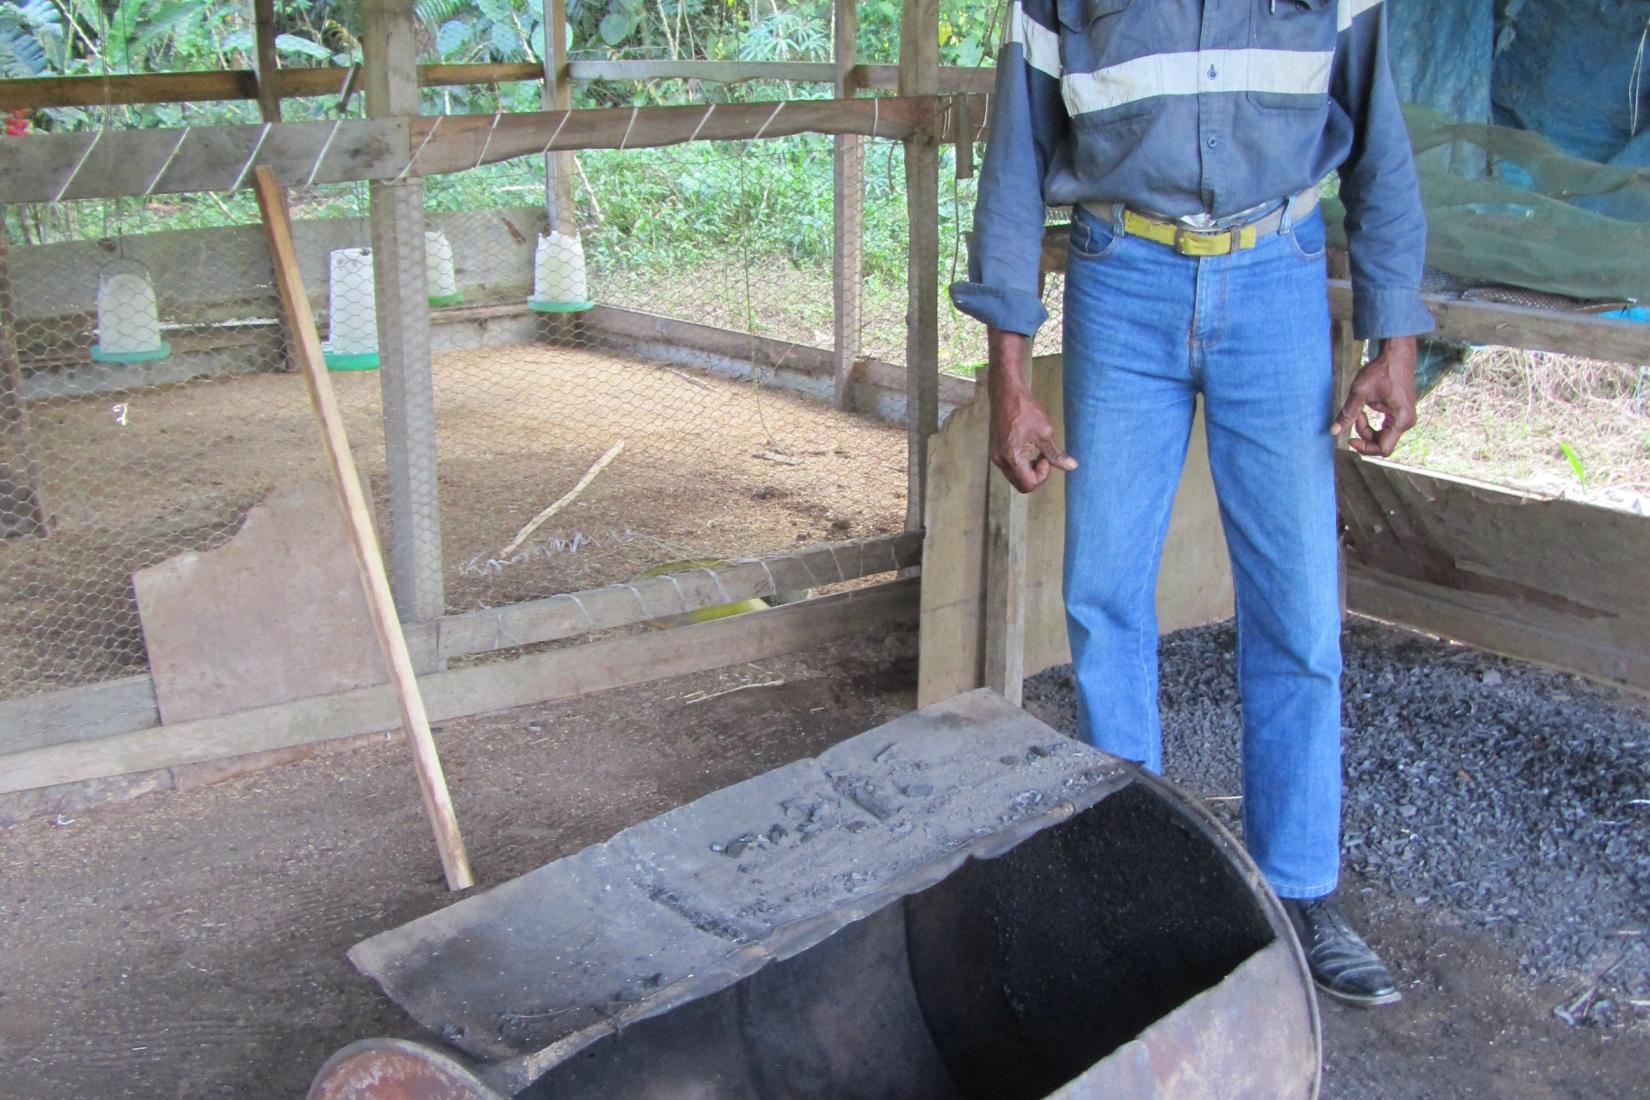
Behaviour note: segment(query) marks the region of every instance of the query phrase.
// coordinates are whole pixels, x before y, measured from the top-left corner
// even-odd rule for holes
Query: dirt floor
[[[891,533],[904,525],[905,429],[782,390],[581,348],[515,345],[439,355],[435,367],[441,524],[448,610],[461,611],[633,579],[648,568],[676,560],[733,558],[784,551],[799,544]],[[279,486],[326,475],[304,386],[295,374],[257,374],[119,395],[48,401],[30,406],[30,428],[54,525],[50,538],[0,538],[0,698],[143,672],[146,658],[129,574],[186,550],[207,550],[232,536],[248,508]],[[333,379],[362,468],[379,499],[383,531],[384,461],[377,373],[338,373]],[[602,454],[622,440],[625,448],[582,494],[508,558],[499,554],[523,525],[571,488]]]
[[[358,1037],[409,1033],[408,1021],[348,965],[343,952],[357,940],[447,904],[403,745],[387,743],[229,781],[0,830],[0,919],[7,947],[0,962],[0,1099],[298,1097],[329,1052]],[[812,653],[447,725],[440,740],[481,885],[500,882],[720,786],[822,749],[912,706],[914,637],[902,633],[841,643]],[[1642,1025],[1567,1027],[1552,1011],[1575,987],[1528,979],[1507,935],[1464,927],[1439,906],[1419,906],[1379,875],[1351,875],[1342,891],[1400,977],[1406,1000],[1392,1009],[1362,1012],[1325,1004],[1326,1100],[1403,1100],[1442,1097],[1622,1097],[1645,1095],[1650,1035]],[[1349,633],[1349,666],[1405,675],[1460,656],[1454,647],[1367,625]],[[1166,681],[1205,644],[1165,649]],[[784,680],[694,704],[692,692]],[[1620,720],[1650,727],[1642,707],[1620,699]],[[1484,659],[1512,677],[1521,666]],[[1594,691],[1590,703],[1609,706],[1610,692]]]

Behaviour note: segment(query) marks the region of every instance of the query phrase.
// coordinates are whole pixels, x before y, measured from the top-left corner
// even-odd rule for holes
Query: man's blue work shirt
[[[1000,57],[969,251],[969,279],[951,286],[952,301],[965,313],[998,328],[1030,335],[1048,318],[1037,291],[1045,206],[1108,201],[1176,220],[1201,214],[1218,220],[1278,201],[1316,185],[1338,169],[1351,259],[1355,336],[1368,339],[1425,333],[1433,324],[1419,297],[1426,229],[1412,155],[1387,59],[1387,26],[1382,0],[1014,0]]]

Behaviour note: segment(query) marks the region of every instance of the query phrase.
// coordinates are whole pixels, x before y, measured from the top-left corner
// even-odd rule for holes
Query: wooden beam
[[[571,80],[567,51],[567,23],[566,0],[543,0],[543,13],[547,47],[543,64],[544,86],[540,103],[546,110],[563,111],[572,109]],[[547,224],[555,231],[570,236],[578,232],[572,179],[577,169],[573,152],[547,152],[545,156]],[[562,327],[570,323],[567,317],[551,319],[551,324]]]
[[[916,621],[919,581],[907,579],[702,624],[611,639],[426,675],[418,681],[433,719],[443,721],[520,706],[562,700],[815,648],[839,639]],[[0,794],[185,766],[194,763],[395,729],[395,702],[388,686],[380,686],[154,729],[22,752],[0,758]]]
[[[412,171],[421,174],[465,169],[546,149],[661,147],[693,140],[741,140],[809,133],[857,133],[886,137],[901,137],[930,128],[940,104],[933,96],[898,101],[862,99],[713,104],[674,107],[620,108],[478,116],[444,116],[413,121],[411,139],[425,148],[416,157]]]
[[[534,62],[494,62],[465,64],[432,64],[416,66],[416,77],[419,87],[435,87],[529,82],[543,79],[545,74],[542,64]]]
[[[696,350],[763,369],[829,377],[834,369],[834,353],[824,349],[624,308],[599,305],[579,317],[584,338],[617,337],[614,346],[622,349],[626,342],[655,342]],[[859,358],[853,366],[855,381],[892,393],[907,393],[908,377],[902,368],[876,359]],[[973,401],[977,385],[971,380],[947,375],[939,379],[938,399],[953,408]],[[518,313],[522,307],[502,307]]]
[[[833,143],[833,315],[834,397],[837,408],[852,408],[854,364],[857,360],[862,319],[864,215],[864,139],[857,135],[837,134]],[[833,45],[836,97],[853,98],[852,72],[857,56],[858,17],[855,0],[834,0]]]
[[[939,256],[938,157],[938,119],[931,116],[928,127],[917,127],[903,140],[908,222],[908,299],[906,352],[907,373],[908,467],[907,528],[916,530],[922,526],[929,440],[938,429],[938,268]],[[901,97],[930,97],[938,93],[938,0],[907,0],[902,11],[898,89]]]
[[[324,452],[344,517],[362,584],[398,707],[400,722],[412,749],[421,793],[449,889],[457,891],[473,885],[473,878],[414,670],[400,626],[366,500],[325,363],[308,296],[300,276],[283,198],[272,173],[263,169],[257,175],[257,195],[269,241],[271,263],[296,350],[321,431]]]
[[[78,687],[61,689],[0,701],[0,759],[7,754],[59,744],[93,739],[158,727],[161,722],[152,676],[142,674]]]
[[[858,99],[513,113],[488,116],[403,116],[381,119],[33,135],[0,142],[0,203],[232,190],[248,186],[254,168],[267,165],[284,185],[361,180],[382,180],[458,170],[553,150],[655,147],[697,140],[741,140],[809,133],[852,133],[899,139],[916,132],[931,133],[940,112],[935,96],[894,100]]]
[[[1650,590],[1638,580],[1650,574],[1650,517],[1419,471],[1341,451],[1337,456],[1338,496],[1348,563],[1348,599],[1350,609],[1525,660],[1532,660],[1650,692]]]
[[[724,566],[446,616],[436,622],[409,624],[405,628],[410,643],[450,659],[576,637],[589,632],[673,620],[682,614],[714,606],[794,593],[833,583],[906,570],[921,563],[921,533],[902,532],[891,535],[814,545],[795,552],[733,562]],[[153,681],[147,674],[103,683],[53,691],[0,702],[0,757],[12,752],[148,729],[161,725]]]
[[[995,67],[970,67],[946,66],[938,68],[938,90],[943,93],[969,93],[984,96],[993,93],[995,84]],[[851,78],[855,87],[868,90],[895,90],[899,88],[898,65],[861,64],[854,67]],[[983,108],[972,116],[978,119],[984,117]]]
[[[921,564],[921,533],[901,532],[894,535],[818,545],[791,554],[766,556],[711,569],[702,569],[445,617],[439,621],[436,648],[444,659],[576,637],[593,632],[671,618],[708,608],[782,595],[887,572],[896,572]]]
[[[279,56],[276,43],[277,32],[275,16],[275,0],[252,0],[256,69],[256,92],[261,118],[266,122],[281,122],[281,94],[279,84]]]
[[[626,81],[642,81],[664,79],[690,79],[710,83],[733,83],[756,80],[783,81],[832,84],[836,78],[835,65],[830,62],[769,62],[662,60],[601,61],[583,60],[570,62],[570,79],[577,81],[607,80]]]
[[[257,70],[208,71],[35,78],[0,81],[0,111],[171,103],[258,100],[264,89]],[[709,83],[767,80],[826,84],[836,82],[835,63],[799,62],[642,61],[573,61],[567,66],[568,81],[614,80],[693,79]],[[544,79],[543,66],[536,62],[495,62],[489,63],[420,65],[417,76],[420,87],[434,87],[515,83]],[[339,95],[351,70],[340,66],[280,68],[272,84],[280,99]],[[992,93],[994,68],[943,67],[938,70],[940,92]],[[858,90],[895,90],[898,85],[898,66],[855,64],[848,78]]]
[[[1650,363],[1650,325],[1585,314],[1532,309],[1428,295],[1422,298],[1438,325],[1433,338],[1475,344],[1512,347],[1635,364]],[[1336,318],[1351,319],[1352,297],[1349,282],[1330,280],[1331,309]]]
[[[336,95],[341,91],[351,70],[343,66],[279,69],[266,88],[257,70],[228,70],[0,80],[0,111],[193,102],[259,100],[270,87],[278,98]],[[543,79],[540,64],[530,62],[426,65],[418,67],[418,82],[422,87],[506,83]]]

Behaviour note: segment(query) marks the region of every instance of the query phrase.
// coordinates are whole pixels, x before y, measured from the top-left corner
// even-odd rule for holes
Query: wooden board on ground
[[[384,683],[386,675],[344,524],[331,486],[317,479],[278,490],[250,510],[236,536],[225,546],[206,552],[188,551],[133,574],[133,583],[162,722],[175,723]]]
[[[706,623],[625,636],[423,675],[418,679],[433,719],[439,721],[583,695],[809,649],[843,637],[910,624],[916,616],[919,579],[908,578]],[[0,795],[166,769],[396,729],[399,723],[395,697],[389,686],[382,685],[191,722],[29,750],[0,757]]]
[[[954,413],[931,443],[923,573],[918,699],[920,705],[983,685],[988,470],[986,453],[987,413],[983,385],[980,399]],[[1186,464],[1175,503],[1157,587],[1159,626],[1165,632],[1223,619],[1232,613],[1232,587],[1199,414],[1193,428]],[[1028,501],[1026,567],[1024,582],[1024,674],[1028,676],[1069,660],[1061,586],[1065,498],[1063,475],[1057,474]],[[1034,390],[1057,425],[1063,417],[1060,357],[1040,357],[1034,365]]]
[[[1462,479],[1424,473],[1342,452],[1338,457],[1340,508],[1345,527],[1349,609],[1510,656],[1535,661],[1645,691],[1650,690],[1650,590],[1642,581],[1650,572],[1650,518],[1562,499],[1550,499]]]

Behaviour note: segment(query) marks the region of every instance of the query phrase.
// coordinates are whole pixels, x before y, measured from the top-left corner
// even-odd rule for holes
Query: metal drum
[[[311,1098],[743,1100],[933,1100],[1104,1097],[1308,1099],[1317,1095],[1320,1049],[1316,1004],[1303,959],[1280,907],[1238,845],[1203,811],[1161,781],[1057,734],[988,692],[975,692],[910,714],[810,759],[715,793],[569,858],[357,946],[351,958],[433,1033],[430,1044],[375,1039],[341,1050],[317,1076]]]

